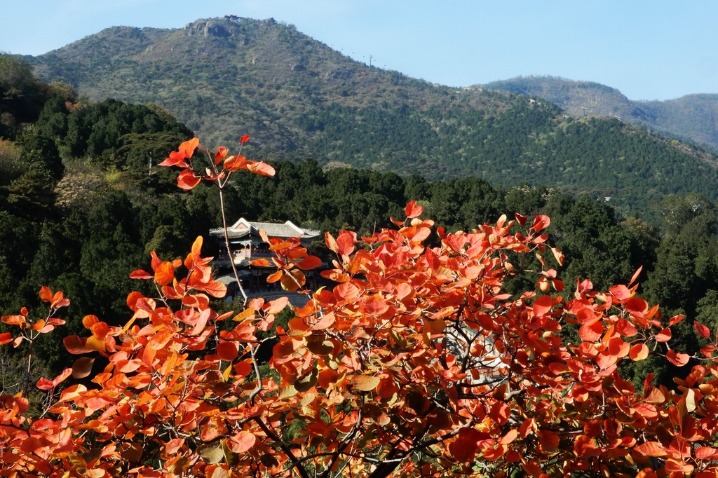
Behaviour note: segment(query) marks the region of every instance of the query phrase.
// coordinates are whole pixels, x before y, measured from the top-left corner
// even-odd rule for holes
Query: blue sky
[[[251,0],[6,0],[2,6],[3,27],[0,31],[0,51],[37,55],[60,47],[111,26],[179,28],[197,19],[229,15],[262,19],[271,17],[295,25],[298,30],[356,59],[381,67],[399,71],[413,77],[452,86],[467,86],[524,75],[553,75],[571,79],[596,81],[619,89],[631,99],[670,99],[693,93],[718,93],[718,0],[491,0]]]

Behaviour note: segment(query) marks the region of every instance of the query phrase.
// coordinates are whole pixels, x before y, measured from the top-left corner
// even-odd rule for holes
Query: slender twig
[[[288,445],[282,441],[282,439],[267,426],[259,416],[256,416],[252,418],[268,436],[278,444],[287,457],[292,463],[293,467],[297,469],[297,471],[302,478],[310,478],[308,474],[297,457],[292,452]]]
[[[248,298],[243,288],[238,275],[238,271],[234,262],[234,258],[233,258],[229,240],[228,229],[224,201],[223,190],[222,186],[218,186],[221,213],[225,243],[227,253],[232,270],[240,292],[243,298],[243,305],[246,305]]]

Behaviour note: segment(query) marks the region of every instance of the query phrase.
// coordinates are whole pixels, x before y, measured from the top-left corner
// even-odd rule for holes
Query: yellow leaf
[[[357,390],[364,391],[369,391],[373,390],[377,387],[380,382],[380,378],[375,376],[361,375],[354,378],[354,386]]]

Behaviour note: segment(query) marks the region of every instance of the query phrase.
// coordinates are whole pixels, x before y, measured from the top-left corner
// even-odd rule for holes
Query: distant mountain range
[[[694,94],[667,101],[631,101],[616,89],[597,83],[585,81],[575,81],[551,76],[527,76],[489,83],[480,87],[496,91],[502,91],[545,99],[557,105],[573,116],[614,117],[624,122],[645,126],[660,132],[718,150],[718,94]]]
[[[432,179],[477,175],[497,185],[540,184],[609,199],[625,212],[639,210],[668,193],[697,192],[716,199],[717,159],[713,153],[695,145],[715,142],[715,115],[712,130],[706,126],[705,137],[689,136],[684,129],[670,130],[671,136],[691,137],[692,145],[659,136],[635,123],[668,132],[668,125],[696,123],[687,98],[674,102],[634,103],[606,86],[547,78],[518,80],[466,88],[440,86],[360,63],[303,34],[294,27],[271,19],[259,20],[234,17],[198,20],[180,29],[114,27],[38,57],[26,57],[41,78],[69,82],[81,95],[97,100],[110,97],[129,102],[159,104],[194,130],[208,146],[233,145],[244,132],[253,136],[252,152],[263,159],[276,160],[314,159],[327,167],[348,166],[406,174],[419,174]],[[714,111],[716,102],[701,102],[702,96],[694,99],[695,110]]]

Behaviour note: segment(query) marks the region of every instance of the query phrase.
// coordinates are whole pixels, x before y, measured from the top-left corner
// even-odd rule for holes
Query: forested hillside
[[[268,160],[315,160],[322,166],[347,166],[405,175],[415,173],[433,180],[476,176],[502,188],[522,184],[551,186],[597,198],[610,197],[610,203],[624,213],[648,213],[650,204],[668,194],[699,193],[715,200],[716,157],[704,151],[662,138],[639,127],[628,126],[613,119],[571,117],[549,102],[475,88],[445,88],[357,62],[287,25],[272,20],[224,19],[199,20],[181,29],[164,30],[115,27],[36,58],[28,58],[42,78],[67,82],[83,95],[100,102],[111,97],[122,101],[159,104],[200,135],[207,144],[230,143],[245,131],[255,138],[255,154]]]

